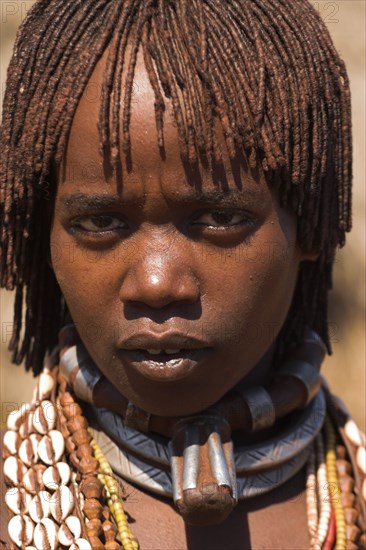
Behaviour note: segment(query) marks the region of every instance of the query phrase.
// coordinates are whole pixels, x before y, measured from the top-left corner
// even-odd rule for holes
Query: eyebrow
[[[116,195],[75,193],[61,198],[60,200],[61,204],[67,208],[86,209],[93,209],[100,210],[100,209],[117,207],[123,205],[141,205],[141,199],[122,197]]]
[[[209,205],[235,203],[249,207],[258,203],[266,200],[264,195],[259,188],[257,189],[251,187],[240,190],[225,190],[215,189],[202,192],[189,192],[188,194],[174,198],[172,202],[183,203],[204,203]],[[61,205],[67,208],[79,210],[99,210],[122,207],[123,206],[132,206],[141,207],[144,201],[144,197],[130,197],[111,194],[93,194],[75,193],[60,198]]]

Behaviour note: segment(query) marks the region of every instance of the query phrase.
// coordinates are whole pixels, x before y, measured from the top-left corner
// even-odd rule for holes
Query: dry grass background
[[[355,164],[354,173],[354,228],[348,239],[347,246],[338,255],[335,271],[335,289],[332,293],[331,299],[330,316],[332,324],[334,354],[326,360],[323,371],[334,392],[343,398],[361,427],[365,430],[365,297],[365,132],[365,40],[366,4],[364,0],[337,0],[313,2],[326,22],[338,49],[347,65],[351,81],[353,102],[353,120],[355,144],[354,153]],[[10,365],[7,343],[12,320],[12,294],[2,291],[0,297],[1,342],[0,353],[0,394],[2,406],[1,424],[5,421],[6,413],[11,409],[30,398],[34,384],[31,375],[24,372],[23,368]],[[9,1],[1,0],[0,77],[1,89],[3,93],[7,67],[17,27],[32,4],[32,1]]]

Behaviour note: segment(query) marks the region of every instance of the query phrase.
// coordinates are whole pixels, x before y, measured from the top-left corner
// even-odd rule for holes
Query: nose
[[[171,246],[166,247],[161,243],[155,243],[155,247],[149,246],[149,251],[142,250],[133,264],[129,266],[120,288],[120,300],[125,304],[145,305],[156,310],[175,303],[192,304],[200,298],[200,287],[199,282],[187,260],[184,254],[180,255],[177,249],[173,251]]]

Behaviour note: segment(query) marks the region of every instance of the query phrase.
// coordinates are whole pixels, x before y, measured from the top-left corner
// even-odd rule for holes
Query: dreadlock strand
[[[160,51],[160,57],[162,70],[167,78],[172,100],[172,105],[177,125],[179,143],[183,157],[188,158],[187,142],[187,138],[183,113],[180,102],[176,83],[173,77],[169,78],[169,67],[164,46],[160,38],[158,30],[157,31],[155,20],[152,20],[152,38],[156,47],[156,49]]]
[[[120,37],[119,43],[113,44],[113,51],[115,71],[113,79],[112,97],[113,99],[110,109],[109,117],[111,121],[111,135],[108,146],[109,148],[113,167],[116,171],[120,163],[120,156],[119,152],[120,148],[120,105],[122,93],[122,85],[123,73],[125,65],[125,58],[126,48],[129,36],[129,29],[133,29],[133,22],[136,17],[136,12],[129,13],[128,11],[122,10],[120,21],[120,27],[118,33]],[[107,119],[103,125],[108,126],[109,122]],[[129,149],[129,144],[125,151],[126,153]],[[128,131],[128,144],[130,140]]]
[[[157,133],[158,148],[164,148],[163,119],[165,108],[164,100],[160,88],[159,83],[148,46],[148,31],[147,26],[145,26],[142,37],[144,61],[150,83],[154,92],[155,97],[154,106],[156,123]]]
[[[171,48],[167,48],[167,53],[170,60],[176,67],[174,71],[182,95],[187,127],[187,138],[188,160],[192,164],[197,162],[196,141],[196,133],[195,129],[197,128],[197,134],[200,135],[201,125],[199,115],[200,109],[200,101],[197,101],[197,111],[195,112],[192,96],[199,97],[200,93],[197,90],[197,81],[191,73],[192,62],[188,53],[190,48],[185,36],[186,28],[186,20],[182,28],[182,32],[179,28],[174,19],[174,15],[173,10],[169,10],[169,23],[173,31],[174,38],[170,39]],[[182,80],[180,85],[177,76],[179,75]],[[183,19],[187,17],[186,11]],[[188,86],[188,82],[191,82],[191,86]],[[201,143],[202,148],[202,139],[200,139]]]
[[[167,14],[172,30],[172,35],[169,39],[175,45],[172,51],[177,51],[177,63],[181,71],[184,75],[184,83],[192,82],[191,86],[185,84],[181,91],[186,96],[187,110],[187,120],[189,135],[189,152],[191,162],[196,162],[197,157],[195,147],[195,140],[200,155],[211,156],[212,146],[207,145],[206,135],[211,133],[205,129],[206,124],[207,102],[207,83],[208,77],[207,72],[203,66],[200,57],[202,47],[201,40],[207,41],[207,34],[202,27],[202,21],[199,22],[200,12],[202,16],[202,5],[192,4],[192,9],[188,11],[188,5],[184,3],[181,10],[174,11],[171,7]],[[193,40],[191,35],[197,26],[198,32],[197,40]],[[179,43],[184,45],[180,48],[177,40],[179,36]],[[191,24],[191,32],[188,31]],[[194,123],[192,119],[192,113],[194,118]],[[207,47],[207,43],[203,47]],[[183,21],[182,25],[179,24]]]
[[[116,1],[111,9],[110,20],[110,27],[103,32],[104,36],[111,34],[111,41],[107,57],[101,94],[101,102],[99,114],[99,120],[98,127],[100,135],[100,152],[101,156],[110,151],[110,106],[117,60],[116,54],[123,32],[126,14],[130,12],[131,1],[128,0],[122,5],[121,1]],[[114,29],[112,25],[114,21]]]
[[[219,26],[212,22],[210,37],[213,46],[212,50],[216,63],[221,71],[225,71],[227,77],[224,82],[223,87],[224,99],[228,106],[228,115],[230,120],[231,132],[232,151],[231,156],[235,156],[235,146],[241,146],[243,142],[243,136],[245,136],[244,141],[247,147],[253,144],[253,142],[249,135],[245,135],[245,130],[251,127],[245,114],[247,109],[242,91],[245,90],[245,83],[243,86],[240,79],[235,78],[235,69],[238,55],[237,51],[231,51],[223,30]],[[237,103],[239,103],[241,108],[237,110]],[[231,94],[225,91],[232,89]],[[221,35],[221,45],[219,36]]]
[[[128,153],[130,150],[130,132],[129,132],[131,108],[131,103],[134,73],[136,65],[138,51],[141,41],[143,28],[146,23],[146,14],[149,7],[149,1],[144,2],[146,3],[140,5],[140,10],[138,14],[134,38],[133,39],[131,49],[130,58],[125,85],[125,90],[123,114],[123,149],[124,153]],[[114,126],[118,128],[118,111],[115,111]]]

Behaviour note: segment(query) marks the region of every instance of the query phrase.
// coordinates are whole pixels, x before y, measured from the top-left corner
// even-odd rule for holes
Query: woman
[[[327,297],[336,245],[342,245],[350,223],[351,154],[349,86],[346,71],[318,15],[308,3],[273,0],[244,2],[99,1],[71,3],[38,1],[19,32],[9,73],[2,128],[2,286],[16,289],[15,328],[11,345],[14,361],[41,374],[33,402],[27,410],[10,416],[4,441],[6,501],[11,516],[6,529],[13,544],[22,547],[107,548],[145,548],[332,548],[357,548],[364,543],[364,439],[352,422],[320,385],[319,370],[325,347],[330,351],[327,327]],[[334,428],[342,426],[343,443]]]

